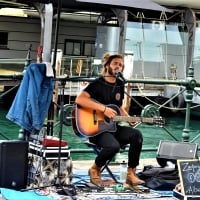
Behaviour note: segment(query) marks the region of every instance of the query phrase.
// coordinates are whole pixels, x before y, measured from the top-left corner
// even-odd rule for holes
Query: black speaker
[[[28,142],[24,141],[14,140],[0,140],[0,187],[8,188],[17,190],[26,188],[27,183],[28,167]]]
[[[165,167],[166,166],[168,161],[172,162],[173,164],[177,165],[177,160],[180,159],[192,159],[197,158],[198,145],[193,143],[186,142],[168,141],[160,141],[158,149],[156,158],[158,163],[161,167]]]

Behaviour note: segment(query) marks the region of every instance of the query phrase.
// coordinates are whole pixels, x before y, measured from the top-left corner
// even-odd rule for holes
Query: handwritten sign
[[[182,193],[185,195],[190,196],[200,195],[200,160],[194,159],[192,160],[177,160],[177,162],[179,173],[181,184],[182,189]]]

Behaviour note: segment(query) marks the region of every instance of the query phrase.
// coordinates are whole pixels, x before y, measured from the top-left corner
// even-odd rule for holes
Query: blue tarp
[[[32,190],[30,191],[25,191],[23,192],[10,189],[4,188],[0,188],[1,194],[3,198],[3,199],[10,200],[55,200],[55,199],[48,196],[42,195],[41,193],[37,193],[37,192]]]

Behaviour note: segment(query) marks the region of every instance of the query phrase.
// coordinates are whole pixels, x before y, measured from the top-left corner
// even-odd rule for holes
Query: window
[[[95,56],[95,43],[92,41],[84,41],[83,48],[83,55],[86,56]]]
[[[8,45],[8,32],[0,32],[0,49],[6,49]]]
[[[64,54],[68,55],[79,56],[81,55],[81,41],[79,40],[65,40],[65,45]]]
[[[95,56],[95,43],[94,41],[80,40],[75,40],[67,39],[65,40],[64,53],[65,55],[78,56]]]

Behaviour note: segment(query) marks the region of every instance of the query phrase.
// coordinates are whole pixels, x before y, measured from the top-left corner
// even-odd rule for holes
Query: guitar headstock
[[[157,117],[153,117],[153,124],[154,124],[161,127],[165,125],[165,119],[163,117],[159,116]]]

